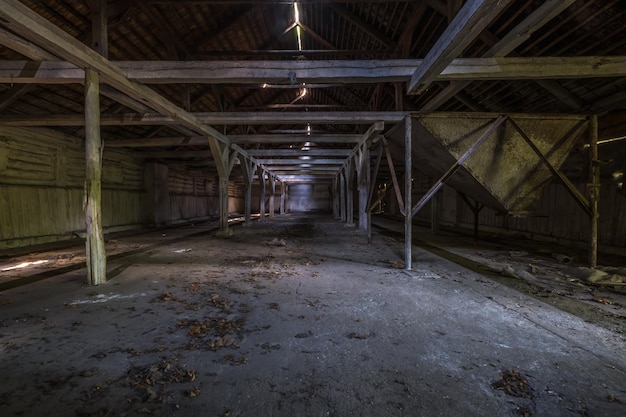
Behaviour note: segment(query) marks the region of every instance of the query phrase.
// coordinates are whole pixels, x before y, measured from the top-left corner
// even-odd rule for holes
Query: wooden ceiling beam
[[[401,82],[409,80],[415,68],[424,65],[423,60],[395,60],[251,61],[114,61],[110,63],[120,69],[128,79],[147,84],[176,84],[183,83],[206,84],[246,84],[261,85],[265,83],[291,86],[303,83],[362,83]],[[573,57],[491,57],[455,59],[434,79],[438,81],[490,80],[525,80],[615,77],[626,76],[626,56],[579,56]],[[48,84],[82,83],[84,79],[84,70],[68,62],[0,61],[0,83],[23,84],[27,83]]]
[[[408,84],[407,90],[409,94],[422,94],[442,71],[470,45],[491,22],[510,4],[512,0],[501,0],[496,2],[485,0],[468,0],[446,29],[437,42],[427,54],[422,65],[416,68]]]
[[[377,121],[396,123],[402,121],[406,113],[402,112],[213,112],[209,113],[189,113],[189,117],[199,124],[230,125],[288,124],[370,124]],[[25,127],[34,126],[83,126],[85,122],[83,114],[68,114],[66,115],[6,115],[0,116],[0,125]],[[170,126],[180,124],[180,120],[157,113],[122,113],[110,115],[106,114],[101,116],[101,126],[126,126],[159,125]],[[208,131],[199,136],[209,136],[213,134]]]
[[[318,158],[309,160],[305,160],[293,158],[282,159],[276,158],[263,157],[256,159],[260,162],[268,166],[293,165],[301,164],[316,165],[330,165],[343,166],[344,162],[345,162],[343,158],[327,159]]]
[[[357,143],[360,139],[362,135],[334,135],[328,134],[310,135],[302,134],[298,135],[262,134],[252,134],[250,135],[228,135],[232,142],[240,145],[255,144],[288,144],[308,142],[317,143]],[[127,139],[117,138],[107,138],[105,142],[107,148],[128,148],[184,146],[208,146],[207,138],[203,136],[182,136],[178,137],[154,137]]]
[[[307,150],[293,149],[255,149],[253,150],[247,150],[251,155],[257,157],[289,157],[293,158],[302,157],[347,157],[352,154],[352,149],[311,149]],[[301,163],[307,163],[308,159],[303,159]]]

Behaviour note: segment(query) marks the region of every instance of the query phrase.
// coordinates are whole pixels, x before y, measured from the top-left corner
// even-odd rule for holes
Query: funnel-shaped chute
[[[527,137],[557,171],[567,157],[578,138],[586,129],[587,118],[583,116],[559,115],[527,115],[515,114],[510,116],[479,145],[445,183],[482,203],[501,212],[512,214],[521,214],[531,212],[545,185],[551,180],[552,172],[527,142]],[[442,177],[489,129],[501,115],[497,114],[485,114],[434,113],[413,116],[413,167],[436,179]],[[402,143],[398,137],[395,143]]]

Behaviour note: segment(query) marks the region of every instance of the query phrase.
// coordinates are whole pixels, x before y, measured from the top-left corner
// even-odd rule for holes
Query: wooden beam
[[[191,118],[202,127],[202,123],[224,125],[289,124],[370,124],[377,121],[396,123],[402,120],[407,112],[222,112],[210,113],[188,113],[187,118]],[[25,127],[32,126],[84,126],[84,118],[78,114],[69,114],[67,115],[6,115],[0,116],[0,125]],[[178,117],[170,117],[155,113],[140,114],[136,113],[123,113],[119,114],[101,116],[101,125],[106,126],[161,125],[167,126],[180,124]],[[227,138],[212,128],[200,135],[211,137],[215,134],[219,138]],[[200,129],[191,129],[195,131]]]
[[[528,39],[534,32],[544,26],[559,14],[571,5],[576,0],[546,0],[543,4],[509,32],[500,40],[495,39],[495,43],[482,57],[502,57],[509,54]],[[433,111],[442,105],[452,97],[469,85],[471,81],[462,81],[458,82],[453,82],[422,107],[424,111]],[[549,86],[550,82],[544,82],[544,84]]]
[[[295,149],[263,149],[259,150],[248,150],[249,154],[256,157],[264,157],[271,156],[278,157],[280,156],[287,157],[346,157],[350,155],[352,151],[351,149],[313,149],[306,151]],[[307,161],[303,159],[303,164]]]
[[[265,165],[270,167],[274,166],[289,165],[297,164],[302,165],[333,165],[342,166],[344,163],[344,159],[339,158],[333,159],[327,159],[317,158],[309,160],[306,160],[291,158],[280,159],[267,157],[262,157],[257,159],[258,162]]]
[[[92,33],[91,48],[107,59],[108,57],[108,12],[107,8],[108,0],[90,0],[92,28]]]
[[[264,134],[254,134],[250,135],[228,135],[232,142],[240,145],[247,144],[287,144],[307,142],[318,143],[357,143],[360,139],[362,135],[334,135],[330,134],[326,135],[308,135],[304,134],[296,135]],[[200,136],[182,136],[178,137],[159,137],[128,139],[114,138],[106,139],[106,146],[109,148],[125,148],[132,147],[136,148],[149,147],[188,146],[208,146],[208,141],[206,137]]]
[[[147,84],[181,84],[186,83],[203,84],[232,84],[237,85],[270,83],[276,87],[285,86],[293,87],[293,79],[313,85],[321,83],[346,84],[366,84],[384,82],[407,82],[415,68],[423,66],[423,60],[392,60],[255,61],[119,61],[110,63],[119,67],[129,79]],[[581,57],[492,57],[455,59],[434,78],[439,81],[471,80],[565,79],[576,78],[620,77],[626,75],[626,56],[585,56]],[[56,84],[82,83],[85,74],[81,68],[67,62],[0,61],[0,83],[23,83]]]
[[[192,159],[201,158],[206,159],[213,158],[213,154],[212,151],[167,151],[157,152],[151,151],[153,152],[143,152],[134,154],[135,158],[152,159]],[[208,142],[204,144],[208,144]]]
[[[422,65],[415,70],[408,85],[408,94],[422,94],[444,69],[473,42],[484,29],[510,4],[512,0],[500,0],[496,2],[485,0],[468,0],[444,32],[435,45],[427,54]]]

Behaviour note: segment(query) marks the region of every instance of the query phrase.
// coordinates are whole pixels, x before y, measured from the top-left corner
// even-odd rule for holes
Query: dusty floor
[[[552,299],[528,295],[416,246],[414,250],[414,270],[409,273],[391,266],[402,261],[402,241],[375,232],[373,245],[368,245],[363,235],[328,217],[289,215],[246,228],[236,227],[233,239],[215,239],[209,224],[109,242],[124,251],[136,245],[137,253],[108,262],[113,279],[98,288],[84,285],[84,270],[77,269],[0,293],[0,416],[63,416],[385,416],[626,416],[626,354],[623,329],[590,323],[550,305]],[[576,300],[600,311],[608,306]]]

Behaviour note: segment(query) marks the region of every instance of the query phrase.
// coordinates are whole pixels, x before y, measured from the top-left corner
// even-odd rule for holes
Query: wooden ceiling
[[[403,111],[466,111],[601,114],[601,138],[625,135],[626,81],[626,3],[616,0],[484,0],[356,1],[300,0],[297,4],[284,0],[113,0],[11,0],[0,6],[0,124],[53,127],[67,134],[83,136],[83,67],[96,65],[85,51],[92,48],[108,59],[96,60],[103,79],[101,106],[105,146],[131,148],[139,157],[171,161],[188,161],[190,168],[212,157],[206,136],[212,136],[256,160],[278,177],[322,180],[331,177],[374,122],[385,121],[386,130],[402,119]],[[20,6],[24,6],[73,38],[56,42],[41,27],[21,18]],[[296,163],[303,154],[310,157],[303,166]]]

